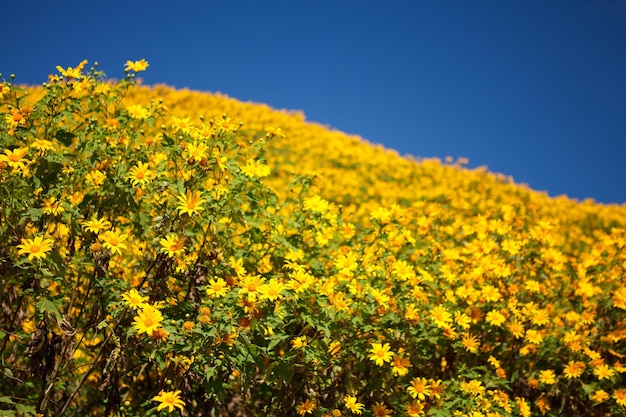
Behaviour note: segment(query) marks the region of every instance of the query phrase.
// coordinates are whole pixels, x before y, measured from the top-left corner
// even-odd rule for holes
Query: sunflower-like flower
[[[153,401],[156,401],[160,403],[157,407],[157,411],[167,408],[169,412],[173,412],[174,408],[178,408],[182,411],[184,411],[185,402],[180,399],[181,390],[171,391],[167,391],[161,390],[157,396],[153,397]]]
[[[146,333],[150,337],[155,331],[161,327],[161,324],[164,318],[162,314],[155,306],[148,304],[143,304],[138,314],[134,319],[133,326],[137,333],[138,334]]]
[[[149,63],[144,59],[140,59],[142,60],[134,61],[129,61],[131,60],[126,61],[125,66],[125,71],[127,72],[131,71],[138,72],[145,71],[149,65]]]
[[[149,182],[153,177],[153,172],[149,169],[149,165],[147,163],[140,162],[135,166],[131,167],[129,171],[127,179],[130,181],[133,186],[137,186],[141,187]]]
[[[179,204],[176,209],[182,214],[186,214],[191,215],[196,214],[205,209],[201,206],[206,200],[204,199],[199,191],[192,191],[188,190],[185,194],[181,194],[176,198],[179,200]]]
[[[21,244],[17,246],[18,248],[18,254],[21,255],[27,254],[29,260],[40,258],[45,258],[47,253],[51,250],[54,243],[55,242],[51,239],[38,236],[33,239],[21,239]]]

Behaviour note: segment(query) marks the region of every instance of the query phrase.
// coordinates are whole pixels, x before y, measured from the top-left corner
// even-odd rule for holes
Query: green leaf
[[[6,396],[1,396],[0,399],[0,403],[13,404],[15,404],[16,403],[12,401],[10,397]]]
[[[22,219],[24,219],[28,218],[30,221],[35,222],[39,220],[43,214],[43,209],[41,208],[30,208],[30,209],[26,211],[22,217]]]
[[[24,415],[35,415],[36,413],[36,409],[34,406],[30,405],[16,404],[16,409],[19,414]]]
[[[268,351],[272,350],[275,347],[280,343],[289,337],[287,336],[274,336],[270,341],[267,348]]]
[[[42,312],[46,312],[54,315],[59,322],[62,321],[62,315],[58,307],[54,302],[44,298],[42,298],[37,302],[36,307]]]

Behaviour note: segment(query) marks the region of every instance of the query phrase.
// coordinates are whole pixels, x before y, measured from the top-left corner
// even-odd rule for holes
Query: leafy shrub
[[[126,63],[126,78],[109,82],[97,66],[85,71],[86,62],[64,69],[39,88],[19,87],[11,80],[2,83],[0,107],[0,278],[2,284],[0,318],[0,411],[7,415],[231,415],[406,415],[410,416],[607,415],[625,412],[625,330],[626,208],[549,197],[513,183],[504,176],[463,168],[463,161],[413,160],[304,120],[303,116],[210,94],[139,85],[135,75],[149,66],[144,60]]]

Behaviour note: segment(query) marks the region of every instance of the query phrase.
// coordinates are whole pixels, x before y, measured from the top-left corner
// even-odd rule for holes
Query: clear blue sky
[[[512,176],[515,181],[554,195],[564,194],[577,199],[591,198],[604,203],[626,203],[626,0],[425,1],[268,1],[126,1],[98,2],[17,1],[2,9],[0,72],[17,74],[17,83],[43,83],[57,65],[74,66],[83,59],[97,61],[109,76],[121,78],[125,60],[148,59],[151,67],[143,74],[144,84],[162,83],[204,91],[219,91],[240,100],[266,103],[273,107],[304,110],[307,118],[408,154],[427,157],[468,157],[471,167],[486,165],[490,170]]]

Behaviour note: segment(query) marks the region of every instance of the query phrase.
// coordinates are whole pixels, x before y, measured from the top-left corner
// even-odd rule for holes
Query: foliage
[[[135,75],[149,66],[144,60],[126,63],[126,77],[112,82],[95,66],[86,72],[86,61],[55,74],[42,87],[18,87],[12,79],[3,81],[0,102],[0,370],[0,413],[10,416],[118,415],[127,416],[352,415],[464,416],[607,415],[623,413],[626,402],[624,357],[626,340],[626,208],[549,197],[482,169],[464,169],[464,161],[414,160],[305,120],[302,115],[204,93],[140,85]]]

